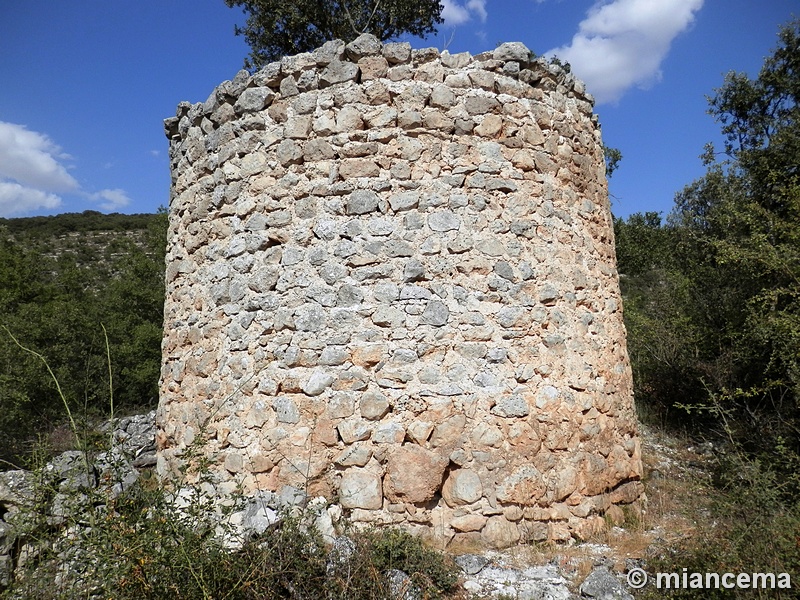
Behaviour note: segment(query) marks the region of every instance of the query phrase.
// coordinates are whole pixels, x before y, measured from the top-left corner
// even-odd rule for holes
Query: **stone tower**
[[[186,447],[194,442],[211,460],[213,481],[208,492],[223,496],[240,485],[248,494],[293,490],[334,500],[353,521],[421,528],[442,540],[501,547],[524,541],[588,536],[603,526],[603,514],[641,496],[641,466],[599,128],[583,83],[514,42],[477,56],[379,42],[368,34],[347,45],[337,40],[222,83],[203,104],[180,103],[177,116],[166,120],[172,175],[160,414],[159,472],[166,477],[177,470]]]

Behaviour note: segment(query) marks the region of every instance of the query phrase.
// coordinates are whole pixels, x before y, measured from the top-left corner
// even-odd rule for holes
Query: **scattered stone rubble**
[[[19,539],[15,531],[15,523],[24,511],[41,511],[54,528],[64,525],[67,516],[80,515],[97,508],[91,498],[94,491],[103,490],[110,497],[115,497],[136,482],[141,470],[155,465],[155,411],[145,414],[126,417],[114,421],[112,433],[114,444],[112,451],[102,452],[93,457],[82,451],[72,450],[61,453],[48,462],[38,473],[22,470],[0,471],[0,589],[7,586],[14,570],[36,551],[27,541]],[[45,507],[34,505],[42,493],[36,494],[36,488],[56,491]],[[99,433],[108,434],[112,429],[112,422],[99,427]],[[71,559],[66,554],[62,557],[65,569]]]
[[[514,42],[476,56],[381,42],[366,34],[348,45],[335,40],[312,52],[284,58],[251,75],[244,70],[215,89],[204,103],[180,103],[176,116],[165,121],[172,171],[157,469],[162,478],[176,475],[188,447],[197,443],[212,463],[214,494],[278,492],[288,486],[337,501],[349,518],[358,523],[403,525],[447,544],[502,548],[529,541],[585,539],[622,515],[619,506],[641,497],[641,467],[599,127],[583,83]]]

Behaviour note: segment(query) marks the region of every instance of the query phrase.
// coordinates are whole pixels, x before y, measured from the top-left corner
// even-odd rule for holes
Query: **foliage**
[[[571,64],[565,60],[560,59],[557,55],[552,55],[549,60],[550,64],[554,65],[562,69],[566,73],[571,73]]]
[[[437,597],[442,593],[453,590],[457,582],[457,568],[452,561],[440,553],[426,546],[422,540],[401,529],[373,529],[352,534],[362,555],[361,561],[372,570],[382,574],[394,570],[399,570],[409,575],[412,584],[428,598]],[[364,598],[369,597],[368,590],[364,590]]]
[[[154,218],[152,214],[124,214],[118,213],[104,214],[97,211],[88,210],[81,213],[63,213],[55,217],[49,216],[24,217],[16,218],[0,218],[0,230],[5,230],[15,238],[36,239],[42,240],[50,239],[54,236],[62,236],[72,233],[103,232],[123,232],[147,229]]]
[[[74,490],[73,495],[84,500],[60,503],[70,507],[56,528],[47,508],[58,491],[40,477],[30,510],[14,519],[16,529],[35,551],[3,598],[37,598],[48,600],[93,597],[138,600],[173,598],[180,600],[314,598],[373,600],[397,598],[387,574],[393,569],[403,570],[421,598],[438,598],[455,588],[457,570],[452,561],[406,532],[391,529],[360,531],[354,530],[330,545],[313,525],[315,514],[311,509],[285,509],[278,522],[262,535],[243,540],[233,517],[246,504],[241,496],[226,504],[216,503],[201,492],[198,486],[180,488],[189,494],[176,494],[156,485],[149,484],[141,478],[118,497],[100,489],[88,492],[92,497],[87,501],[87,489]],[[99,506],[92,519],[92,506]]]
[[[653,212],[614,222],[637,404],[649,420],[723,438],[727,452],[718,465],[714,483],[718,497],[707,523],[673,552],[647,565],[652,572],[767,572],[796,574],[800,566],[800,402],[800,113],[800,20],[781,28],[780,43],[754,80],[740,73],[731,73],[709,101],[711,114],[721,123],[726,140],[723,154],[718,155],[710,145],[705,150],[707,173],[677,195],[675,207],[665,224]],[[679,590],[671,595],[676,598],[750,597],[752,591]],[[794,593],[770,589],[769,598],[794,597]],[[639,598],[661,597],[662,591],[647,589]]]
[[[424,36],[436,31],[436,25],[443,22],[441,17],[442,5],[438,0],[304,0],[293,2],[284,2],[280,0],[224,0],[229,7],[241,7],[248,17],[245,26],[236,28],[236,35],[244,35],[252,54],[244,61],[247,69],[257,69],[274,60],[278,60],[283,56],[312,50],[333,39],[351,41],[363,33],[371,33],[384,42],[405,33],[417,36]]]
[[[616,219],[614,223],[620,283],[624,299],[624,315],[627,331],[628,349],[633,371],[634,388],[641,418],[649,414],[658,425],[680,422],[680,413],[673,408],[678,399],[684,402],[705,400],[705,391],[699,383],[704,375],[704,365],[698,360],[700,347],[704,344],[704,330],[693,318],[695,302],[693,280],[681,270],[685,264],[674,250],[677,243],[675,230],[663,224],[658,213],[632,214],[627,221]]]
[[[101,324],[106,327],[110,349],[116,360],[112,374],[114,394],[120,408],[128,410],[154,406],[157,400],[157,385],[160,369],[164,289],[163,278],[166,243],[166,212],[155,215],[102,215],[95,213],[4,220],[0,232],[0,323],[12,335],[0,330],[0,459],[17,462],[27,451],[36,436],[58,425],[64,418],[62,398],[37,357],[23,351],[12,339],[46,357],[77,420],[86,420],[104,409],[109,376]]]
[[[800,89],[800,21],[793,21],[781,30],[779,48],[768,58],[756,79],[732,72],[710,100],[710,112],[720,121],[727,143],[721,156],[710,145],[706,150],[707,173],[677,195],[675,208],[665,225],[652,213],[614,222],[637,401],[642,413],[702,434],[722,436],[728,457],[717,465],[715,481],[718,497],[709,519],[681,546],[647,566],[652,572],[786,572],[796,575],[800,566],[800,405],[800,133],[798,99]],[[680,590],[671,595],[676,598],[750,597],[753,591]],[[794,597],[795,592],[768,591],[769,598]],[[639,597],[660,597],[663,592],[648,588]]]
[[[610,178],[617,169],[622,158],[622,152],[617,148],[603,145],[604,157],[606,168],[606,175]]]
[[[626,300],[626,316],[640,402],[684,406],[693,425],[714,423],[720,433],[791,480],[796,480],[784,465],[796,465],[798,461],[778,459],[779,445],[791,456],[800,456],[800,199],[800,106],[800,20],[781,28],[780,43],[754,80],[741,73],[731,73],[709,101],[711,114],[721,123],[726,142],[721,161],[710,146],[706,150],[707,174],[677,194],[676,205],[665,226],[652,215],[638,215],[616,223],[620,267]]]

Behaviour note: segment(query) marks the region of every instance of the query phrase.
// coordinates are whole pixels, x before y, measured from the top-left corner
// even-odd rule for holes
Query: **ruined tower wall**
[[[354,521],[427,528],[440,538],[503,547],[520,541],[585,537],[598,529],[610,507],[639,497],[641,468],[599,128],[583,84],[514,42],[477,56],[383,43],[364,35],[350,45],[332,41],[316,51],[283,59],[250,76],[246,71],[216,88],[205,103],[179,105],[177,117],[165,120],[173,168],[159,428],[159,472],[166,477],[178,469],[187,446],[195,442],[211,460],[213,494],[226,495],[241,485],[246,493],[298,491],[335,500]]]

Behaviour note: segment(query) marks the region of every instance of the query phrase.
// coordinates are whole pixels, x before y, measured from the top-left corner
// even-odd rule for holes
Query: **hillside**
[[[162,326],[164,254],[167,214],[120,215],[88,211],[78,214],[0,220],[0,345],[0,458],[14,463],[22,460],[37,437],[51,430],[67,418],[64,403],[42,361],[19,345],[42,354],[58,380],[71,412],[85,417],[108,411],[111,394],[117,407],[150,407],[156,404]],[[108,348],[112,365],[112,382],[109,381],[104,328],[108,336]]]

